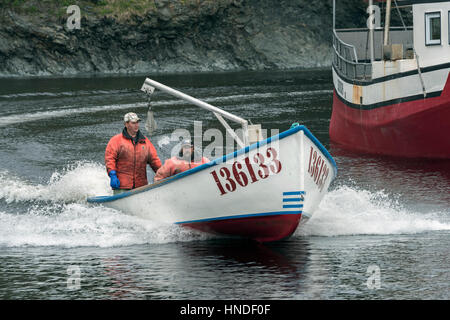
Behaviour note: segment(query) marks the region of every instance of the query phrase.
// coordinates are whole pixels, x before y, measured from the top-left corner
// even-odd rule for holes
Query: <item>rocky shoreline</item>
[[[80,73],[111,74],[115,73],[186,72],[278,69],[314,68],[331,66],[332,1],[318,1],[292,0],[288,1],[268,0],[155,0],[152,7],[144,13],[126,16],[93,14],[93,8],[80,3],[81,16],[80,29],[71,30],[66,26],[69,15],[65,13],[66,6],[62,8],[63,13],[56,16],[49,14],[25,14],[10,7],[0,7],[0,75],[7,76],[75,75]],[[348,10],[342,9],[342,19],[359,15],[361,10],[355,3],[360,4],[363,0],[355,0],[347,2]]]

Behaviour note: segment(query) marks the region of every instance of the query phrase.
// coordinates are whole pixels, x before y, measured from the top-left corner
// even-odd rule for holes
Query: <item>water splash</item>
[[[73,203],[61,205],[54,204],[46,207],[34,207],[22,214],[16,214],[4,212],[0,212],[0,246],[12,247],[31,246],[49,246],[78,247],[82,246],[109,247],[156,243],[163,243],[204,239],[210,236],[172,224],[162,224],[132,216],[126,215],[116,210],[99,206],[90,206],[86,204]]]
[[[171,224],[165,224],[128,215],[120,211],[98,205],[91,205],[86,203],[86,199],[91,196],[111,194],[108,178],[103,164],[88,162],[78,162],[53,173],[47,184],[34,184],[12,176],[7,171],[0,172],[0,178],[4,182],[0,188],[0,199],[18,208],[14,212],[0,211],[0,246],[14,247],[19,246],[56,246],[71,247],[86,246],[107,247],[154,243],[162,243],[206,239],[213,236]]]
[[[8,203],[30,201],[47,201],[60,203],[64,203],[85,201],[89,197],[101,194],[107,195],[112,193],[109,185],[109,181],[103,164],[80,161],[68,166],[61,171],[55,171],[50,178],[48,184],[33,184],[11,175],[8,171],[0,171],[0,178],[2,182],[0,188],[0,198]]]
[[[164,224],[128,215],[116,210],[86,203],[86,199],[91,196],[111,194],[109,183],[103,164],[88,162],[78,162],[59,171],[54,172],[47,184],[35,184],[10,175],[6,172],[0,172],[3,183],[0,187],[0,200],[16,207],[15,212],[0,211],[0,246],[61,246],[66,247],[89,246],[103,247],[199,240],[209,239],[216,236],[209,235],[175,225]],[[359,189],[355,186],[340,186],[327,194],[309,222],[298,229],[294,236],[320,236],[407,234],[438,230],[450,230],[450,212],[445,210],[441,212],[422,212],[405,208],[399,201],[383,191],[374,192]]]
[[[441,230],[450,230],[450,211],[428,212],[419,212],[405,207],[400,202],[383,191],[372,192],[367,190],[361,190],[355,187],[345,186],[341,186],[325,195],[318,209],[310,220],[304,225],[296,231],[296,235],[338,236],[345,235],[361,235],[370,234],[374,235],[397,234],[407,234]]]

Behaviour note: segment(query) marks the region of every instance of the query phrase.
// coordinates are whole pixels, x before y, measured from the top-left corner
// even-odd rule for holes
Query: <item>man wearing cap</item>
[[[181,148],[178,155],[174,156],[167,160],[165,162],[156,173],[155,178],[154,177],[155,182],[179,173],[183,172],[200,165],[209,162],[209,159],[205,157],[200,157],[194,150],[194,146],[190,140],[187,139],[182,141]]]
[[[122,133],[116,135],[111,138],[106,148],[105,155],[105,161],[107,172],[110,178],[110,185],[116,194],[148,184],[146,168],[148,162],[155,173],[161,166],[161,162],[158,156],[155,148],[148,138],[143,135],[139,129],[139,121],[141,120],[135,113],[131,112],[124,115],[124,128]]]

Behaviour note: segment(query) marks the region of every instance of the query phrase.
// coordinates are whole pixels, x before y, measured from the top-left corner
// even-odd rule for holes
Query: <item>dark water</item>
[[[338,165],[339,174],[312,219],[287,240],[265,245],[201,234],[176,226],[160,225],[107,208],[86,204],[86,197],[111,193],[103,164],[104,149],[110,137],[121,131],[123,115],[131,110],[145,117],[146,100],[139,90],[146,76],[49,79],[0,79],[0,164],[0,299],[11,299],[450,299],[450,162],[395,159],[350,153],[329,142],[328,127],[331,113],[332,81],[330,71],[313,71],[162,75],[152,78],[268,128],[286,130],[294,122],[303,123],[330,150]],[[202,121],[203,130],[221,127],[213,115],[158,92],[153,99],[158,129],[151,138],[162,160],[170,156],[170,134],[177,129],[193,130],[193,120]]]

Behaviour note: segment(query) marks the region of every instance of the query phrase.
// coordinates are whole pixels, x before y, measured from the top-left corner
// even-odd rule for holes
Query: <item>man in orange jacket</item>
[[[155,182],[179,173],[183,172],[201,165],[210,161],[205,157],[201,157],[197,162],[195,158],[194,147],[190,140],[184,140],[182,143],[181,149],[178,155],[171,158],[165,161],[164,165],[156,172],[155,179],[154,177]]]
[[[147,162],[155,173],[161,166],[161,162],[158,156],[155,148],[148,138],[143,135],[139,129],[139,123],[140,119],[135,113],[129,112],[124,117],[124,122],[125,126],[122,133],[116,135],[111,138],[106,148],[105,155],[105,163],[108,174],[110,178],[110,184],[115,194],[142,186],[148,184],[146,169]]]

